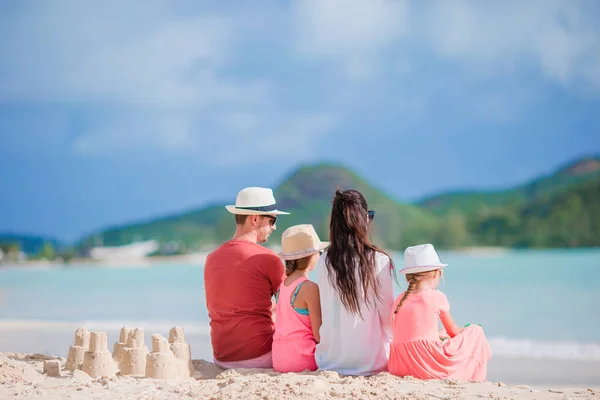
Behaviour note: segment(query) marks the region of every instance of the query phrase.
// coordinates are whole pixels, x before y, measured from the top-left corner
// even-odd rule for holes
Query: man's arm
[[[285,269],[283,264],[280,258],[274,255],[275,256],[269,256],[266,261],[265,270],[268,278],[271,284],[271,300],[272,304],[271,311],[273,322],[276,318],[276,302],[274,297],[279,287],[285,276]]]
[[[265,270],[267,274],[269,280],[271,284],[271,291],[273,296],[277,291],[281,283],[285,277],[285,268],[281,260],[278,256],[275,255],[271,256],[265,257]]]

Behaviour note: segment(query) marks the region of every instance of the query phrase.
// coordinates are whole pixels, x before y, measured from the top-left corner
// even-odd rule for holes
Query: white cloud
[[[327,60],[333,60],[345,70],[350,78],[364,79],[373,76],[373,66],[378,57],[379,53],[407,31],[408,1],[404,0],[391,1],[383,0],[327,0],[303,0],[294,3],[293,12],[296,49],[304,57]]]
[[[167,153],[197,157],[205,164],[216,166],[238,166],[260,162],[269,162],[288,158],[297,161],[310,158],[315,152],[322,138],[335,129],[338,119],[334,114],[303,112],[294,113],[270,111],[265,109],[260,111],[233,111],[193,118],[186,114],[170,113],[156,116],[136,115],[111,121],[107,123],[97,122],[96,129],[79,136],[73,143],[73,149],[80,155],[98,157],[118,157],[145,154]]]
[[[211,153],[205,154],[214,164],[226,166],[237,166],[246,164],[270,162],[291,159],[296,162],[308,160],[314,157],[322,143],[322,139],[336,127],[339,120],[336,115],[325,113],[268,113],[259,115],[245,115],[240,118],[240,114],[227,114],[219,117],[219,122],[224,129],[219,136],[219,140],[227,144],[227,151],[217,154]],[[241,120],[242,124],[237,123]]]
[[[6,17],[1,29],[0,52],[2,56],[0,82],[0,99],[57,102],[79,102],[161,108],[190,107],[210,102],[229,101],[244,97],[243,89],[216,78],[217,68],[226,62],[231,44],[232,21],[217,16],[187,17],[178,16],[154,2],[140,3],[131,1],[122,3],[64,2],[35,3],[36,7],[25,10],[12,18]]]
[[[429,26],[433,27],[431,38],[434,50],[443,56],[454,60],[487,75],[503,74],[525,69],[532,65],[537,68],[548,78],[566,85],[584,80],[600,89],[600,80],[589,71],[600,70],[600,26],[597,22],[599,7],[588,1],[563,0],[500,2],[478,2],[462,0],[438,0],[430,13],[431,20]]]
[[[385,68],[372,68],[383,61],[394,64],[398,58],[406,60],[407,65],[412,65],[413,61],[429,54],[450,60],[461,65],[476,77],[490,77],[514,74],[536,69],[551,80],[567,86],[577,85],[581,83],[593,85],[600,90],[600,26],[597,21],[600,17],[600,4],[584,0],[507,1],[436,0],[432,2],[414,1],[306,0],[295,3],[294,12],[296,51],[306,59],[330,62],[333,69],[340,71],[348,77],[362,80],[375,77],[384,77]],[[391,71],[398,67],[391,64]]]
[[[529,84],[523,77],[535,73],[566,87],[600,91],[600,26],[596,22],[600,7],[589,1],[568,0],[484,2],[452,0],[429,2],[402,0],[299,0],[285,10],[245,9],[232,14],[224,9],[217,11],[209,3],[161,1],[55,1],[22,3],[9,13],[0,13],[0,102],[52,105],[62,110],[83,109],[88,124],[80,129],[71,150],[91,158],[148,152],[197,154],[208,163],[226,165],[247,163],[275,154],[291,152],[298,157],[311,157],[314,144],[349,118],[378,118],[380,109],[422,118],[435,106],[469,93],[461,102],[492,120],[505,121],[533,98],[534,89],[519,94],[518,86]],[[454,68],[451,82],[435,74],[447,67]],[[493,80],[499,86],[508,82],[505,87],[478,87]],[[324,67],[306,70],[305,65]],[[256,147],[257,138],[265,143]]]
[[[171,152],[189,152],[198,151],[198,142],[193,134],[190,119],[185,115],[161,115],[156,117],[148,116],[130,116],[121,119],[113,120],[108,123],[98,122],[94,129],[76,138],[72,144],[73,148],[78,154],[86,156],[105,156],[110,155],[114,156],[131,155],[142,152],[154,151]]]

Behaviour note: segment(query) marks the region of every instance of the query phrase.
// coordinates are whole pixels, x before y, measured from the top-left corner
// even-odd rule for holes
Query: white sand
[[[468,399],[492,398],[497,399],[570,399],[586,398],[600,400],[600,361],[554,360],[493,357],[488,366],[488,383],[472,383],[402,379],[385,373],[372,377],[344,377],[330,371],[300,374],[279,374],[269,370],[236,370],[224,371],[213,364],[199,359],[211,359],[210,339],[206,331],[187,333],[167,330],[170,341],[161,347],[170,346],[180,364],[178,378],[158,380],[134,376],[120,376],[92,378],[81,370],[71,371],[64,369],[66,358],[56,356],[67,356],[69,345],[73,344],[73,333],[78,326],[71,323],[45,323],[38,325],[5,322],[0,323],[0,398],[87,398],[117,399],[140,398],[144,399],[195,398],[291,399],[296,398],[311,399],[327,398]],[[42,374],[45,360],[59,360],[61,367],[61,378],[51,377]],[[134,330],[128,334],[133,337],[138,332],[139,346],[145,347],[142,330]],[[196,359],[189,372],[189,344]],[[119,327],[107,333],[120,342]],[[183,377],[186,372],[193,374],[192,378]],[[23,353],[1,353],[8,350]],[[148,350],[143,348],[144,357]],[[508,383],[499,385],[498,381]]]
[[[54,399],[64,398],[79,399],[173,399],[188,398],[235,399],[318,399],[333,398],[424,399],[480,399],[484,398],[503,399],[600,399],[600,392],[586,387],[579,389],[553,388],[542,389],[525,386],[507,386],[493,382],[475,383],[466,383],[454,381],[423,381],[407,378],[400,378],[384,373],[371,377],[344,377],[334,372],[326,371],[296,374],[279,374],[269,370],[232,370],[224,371],[212,364],[202,360],[194,360],[195,373],[193,378],[177,378],[165,380],[157,380],[146,378],[120,377],[92,379],[81,371],[62,370],[62,377],[58,378],[42,375],[44,360],[55,358],[42,355],[14,353],[0,353],[0,398],[16,397]],[[65,358],[57,358],[63,366]]]

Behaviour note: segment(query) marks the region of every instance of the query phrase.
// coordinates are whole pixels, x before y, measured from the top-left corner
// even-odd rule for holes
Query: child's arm
[[[271,310],[272,320],[275,321],[276,321],[276,301],[274,295],[271,299],[272,307],[271,305]]]
[[[462,328],[459,328],[454,321],[451,315],[449,310],[441,310],[440,313],[440,318],[445,329],[447,333],[451,338],[459,334],[462,330]]]
[[[320,294],[318,285],[311,281],[305,281],[302,285],[300,292],[304,292],[302,295],[308,309],[310,319],[314,338],[318,344],[320,341],[320,327],[322,323],[321,307],[320,302]]]

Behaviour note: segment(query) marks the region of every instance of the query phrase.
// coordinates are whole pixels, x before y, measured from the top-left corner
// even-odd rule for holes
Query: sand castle
[[[74,345],[70,346],[67,359],[65,365],[65,369],[72,371],[77,370],[81,370],[82,368],[84,357],[85,352],[89,350],[90,335],[87,328],[83,327],[76,330],[75,334],[75,338]]]
[[[79,328],[75,333],[75,345],[70,346],[65,368],[73,372],[81,370],[93,378],[114,376],[118,371],[121,376],[147,377],[157,379],[166,379],[180,377],[194,377],[194,369],[191,358],[191,347],[186,341],[183,328],[179,325],[170,329],[168,342],[161,334],[152,334],[152,353],[145,344],[144,330],[139,328],[131,329],[125,326],[120,331],[119,340],[114,343],[112,355],[107,346],[107,336],[105,332],[88,332],[87,328]],[[56,367],[53,363],[48,363],[44,368],[44,372],[51,376],[60,376],[60,365],[58,369],[58,375],[55,371]]]
[[[145,375],[147,378],[162,379],[174,378],[178,376],[178,369],[175,357],[169,346],[169,342],[161,334],[152,334],[152,352],[147,355],[146,364],[146,371]]]
[[[116,374],[117,367],[111,353],[107,350],[107,337],[105,332],[91,332],[90,337],[89,351],[85,351],[82,369],[83,371],[93,378],[101,377],[105,376],[110,377]]]
[[[121,363],[122,352],[123,348],[127,346],[128,337],[130,330],[128,327],[125,326],[121,328],[119,340],[113,344],[113,357],[117,363]]]
[[[144,377],[146,372],[146,358],[149,351],[148,350],[144,343],[144,333],[143,329],[135,329],[130,331],[129,330],[126,346],[122,350],[119,366],[121,376],[139,376]]]
[[[46,374],[47,376],[54,377],[61,377],[60,368],[60,361],[58,360],[45,360],[43,364],[43,374]]]
[[[183,377],[190,377],[194,375],[194,370],[191,358],[191,350],[190,345],[186,343],[184,332],[181,326],[172,327],[169,333],[169,343],[171,343],[170,348],[174,355],[176,360],[178,371],[178,376]]]

